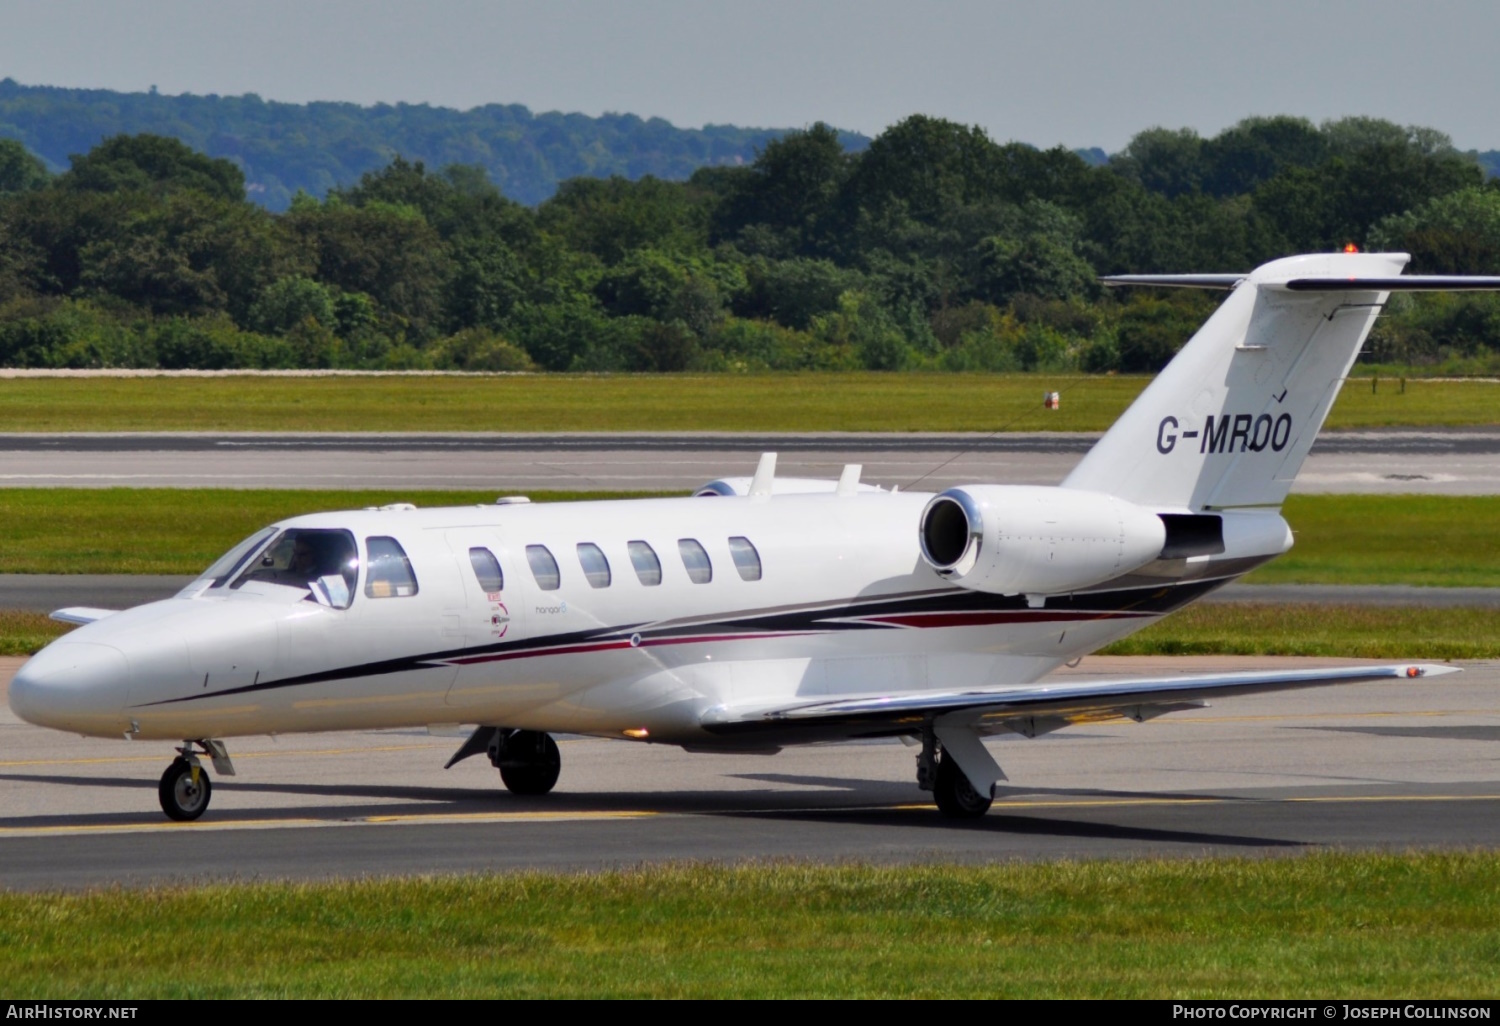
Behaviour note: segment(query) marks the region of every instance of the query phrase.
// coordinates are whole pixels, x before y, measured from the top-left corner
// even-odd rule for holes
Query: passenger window
[[[581,543],[577,545],[578,557],[588,583],[594,588],[607,588],[611,583],[611,572],[607,559],[602,551],[597,545],[590,543]]]
[[[401,545],[392,537],[368,537],[366,541],[368,558],[368,567],[365,594],[371,598],[402,597],[415,596],[418,592],[418,585],[409,560]]]
[[[541,545],[529,545],[526,549],[527,558],[535,580],[540,590],[546,591],[557,590],[560,586],[560,571],[556,560],[548,549]]]
[[[661,584],[662,574],[660,562],[653,548],[644,541],[630,541],[627,546],[632,565],[641,584],[645,586],[656,586]]]
[[[496,557],[487,547],[470,547],[469,557],[473,571],[482,590],[489,594],[501,592],[504,586],[503,573]]]
[[[747,537],[730,537],[728,543],[733,560],[740,577],[746,581],[759,581],[763,575],[759,554]]]
[[[679,539],[679,551],[690,580],[698,584],[709,583],[712,579],[712,567],[708,555],[701,544],[693,539]]]

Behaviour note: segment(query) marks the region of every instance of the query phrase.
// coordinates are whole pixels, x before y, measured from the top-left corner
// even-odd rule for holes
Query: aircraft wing
[[[119,611],[106,609],[89,607],[70,607],[54,611],[49,614],[49,618],[63,622],[82,625],[91,623],[112,615]]]
[[[1408,680],[1458,672],[1458,667],[1416,663],[1109,680],[1064,680],[1041,684],[956,691],[935,691],[822,699],[757,707],[721,707],[709,711],[702,720],[703,728],[717,734],[844,737],[877,736],[912,732],[940,719],[943,724],[964,723],[986,732],[1013,731],[1031,736],[1074,723],[1126,717],[1138,720],[1202,705],[1210,698],[1319,686],[1387,680]]]

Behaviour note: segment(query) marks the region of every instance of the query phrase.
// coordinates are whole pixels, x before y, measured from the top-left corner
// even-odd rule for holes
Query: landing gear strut
[[[492,764],[497,768],[506,787],[514,794],[524,796],[544,795],[552,790],[560,774],[560,751],[549,734],[534,730],[496,730],[488,750]]]
[[[160,779],[158,791],[160,804],[164,812],[170,819],[181,822],[196,820],[207,810],[212,794],[212,784],[207,772],[199,761],[199,746],[202,754],[208,755],[218,771],[231,776],[235,774],[223,742],[209,740],[187,741],[178,749],[179,755],[167,768]]]
[[[976,789],[956,761],[941,746],[932,730],[925,730],[922,737],[922,748],[917,760],[918,788],[932,792],[939,811],[948,818],[960,819],[977,818],[988,812],[993,800],[991,796]]]

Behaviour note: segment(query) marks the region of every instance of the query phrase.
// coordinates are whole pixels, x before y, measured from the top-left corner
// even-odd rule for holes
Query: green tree
[[[59,187],[84,192],[115,192],[142,191],[162,195],[183,191],[196,191],[221,200],[237,202],[245,200],[245,181],[242,171],[229,160],[212,158],[198,152],[176,139],[155,135],[114,135],[85,154],[71,156],[71,169],[60,177]]]
[[[1433,198],[1413,209],[1384,218],[1371,229],[1368,242],[1370,249],[1409,252],[1413,257],[1412,270],[1419,273],[1472,274],[1500,274],[1500,189],[1492,183],[1482,187],[1474,186]]]
[[[634,182],[618,177],[605,180],[580,178],[564,182],[554,197],[541,206],[537,214],[539,228],[560,237],[570,248],[591,254],[607,265],[618,263],[628,252],[647,247],[664,250],[689,250],[704,245],[707,235],[707,212],[691,203],[683,186],[647,177]]]
[[[338,322],[335,299],[329,289],[313,279],[300,275],[280,279],[265,288],[248,312],[249,326],[255,331],[267,334],[284,335],[305,320],[310,319],[326,327],[336,326]]]
[[[1110,167],[1117,173],[1151,191],[1169,198],[1201,190],[1206,172],[1203,141],[1196,131],[1188,128],[1173,130],[1155,126],[1135,135],[1123,150],[1110,158]]]
[[[451,268],[448,252],[438,234],[419,213],[409,208],[377,204],[355,207],[336,201],[313,208],[297,209],[286,215],[289,226],[311,255],[316,277],[323,284],[370,296],[383,312],[393,315],[419,338],[428,337],[435,331],[442,312],[444,285]]]
[[[0,138],[0,194],[32,191],[43,188],[51,177],[43,163],[16,140]]]
[[[717,238],[734,239],[752,225],[778,240],[772,243],[757,242],[753,248],[760,250],[770,249],[780,255],[813,254],[819,241],[820,222],[829,214],[852,164],[835,130],[820,121],[807,131],[793,132],[768,143],[755,160],[749,173],[729,179],[733,187],[714,213],[713,226]]]

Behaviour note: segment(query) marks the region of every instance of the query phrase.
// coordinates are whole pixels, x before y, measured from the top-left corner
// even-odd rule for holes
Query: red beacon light
[[[1359,252],[1357,245],[1349,241],[1343,248],[1343,252],[1347,254],[1355,254]]]

